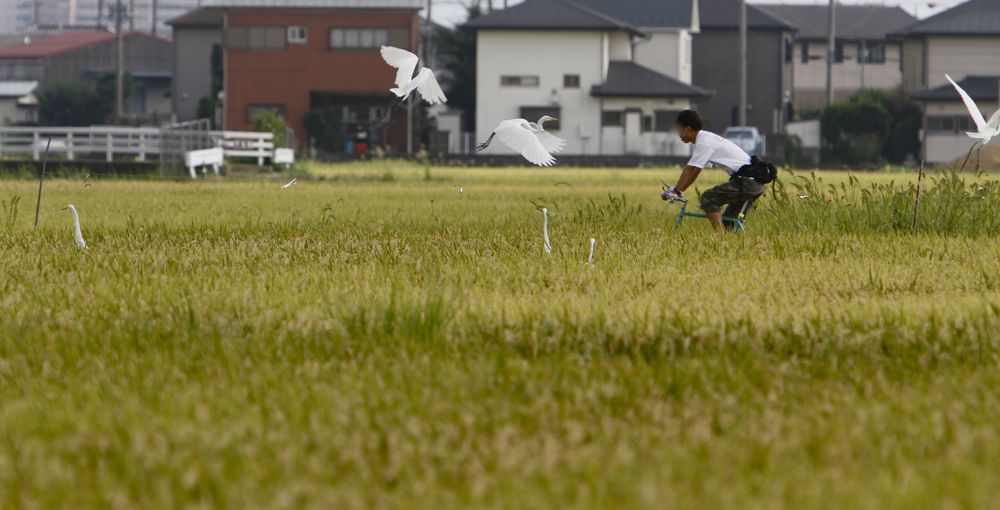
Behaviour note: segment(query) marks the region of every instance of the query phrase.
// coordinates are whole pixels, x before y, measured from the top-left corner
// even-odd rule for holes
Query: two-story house
[[[471,20],[464,26],[477,31],[477,137],[485,140],[500,121],[512,118],[536,119],[545,113],[561,119],[545,126],[567,140],[566,155],[646,155],[683,156],[690,151],[672,132],[677,113],[709,95],[704,89],[691,85],[691,32],[698,30],[696,0],[527,0],[521,4]],[[487,150],[495,154],[512,153],[499,143]]]
[[[835,101],[846,100],[862,89],[894,89],[902,83],[901,60],[901,43],[888,35],[917,20],[898,6],[860,5],[837,4],[835,8],[835,46],[833,54],[833,89]],[[793,65],[793,104],[797,111],[819,110],[826,102],[829,8],[821,5],[756,4],[757,8],[797,28],[793,44],[786,52]]]
[[[296,149],[308,148],[310,138],[304,123],[306,116],[314,109],[335,109],[340,115],[347,139],[363,139],[398,151],[407,146],[406,108],[397,109],[390,125],[382,129],[372,129],[392,97],[388,90],[393,84],[395,70],[386,65],[378,52],[381,45],[390,45],[416,52],[419,26],[418,14],[424,0],[373,0],[365,2],[350,0],[204,0],[206,7],[173,21],[176,52],[174,66],[177,73],[175,96],[179,118],[189,118],[198,113],[198,102],[211,93],[213,46],[221,51],[222,123],[227,130],[251,130],[255,115],[266,110],[276,111],[295,132]]]
[[[897,31],[895,35],[903,41],[903,82],[905,90],[924,103],[923,158],[930,163],[947,163],[965,155],[973,142],[964,134],[971,127],[971,119],[958,94],[945,78],[946,73],[959,83],[981,107],[987,119],[997,105],[1000,70],[1000,2],[993,0],[970,0]]]

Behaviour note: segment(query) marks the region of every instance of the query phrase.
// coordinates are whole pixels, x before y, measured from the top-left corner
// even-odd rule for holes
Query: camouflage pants
[[[701,207],[706,213],[713,212],[720,212],[725,205],[724,217],[737,217],[746,202],[753,202],[763,194],[765,190],[763,185],[751,179],[745,178],[735,178],[707,190],[701,195]],[[726,222],[728,227],[731,222]]]

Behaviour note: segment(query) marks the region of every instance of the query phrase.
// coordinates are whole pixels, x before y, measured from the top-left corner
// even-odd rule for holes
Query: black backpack
[[[750,164],[742,167],[734,175],[737,177],[750,178],[761,184],[766,184],[771,182],[777,177],[777,170],[774,164],[767,160],[758,156],[752,156]]]

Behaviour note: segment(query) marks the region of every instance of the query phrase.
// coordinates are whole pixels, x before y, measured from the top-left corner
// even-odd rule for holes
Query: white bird
[[[74,220],[74,234],[76,245],[80,248],[86,248],[86,244],[83,238],[80,225],[79,216],[76,209],[73,204],[68,204],[64,210],[68,210],[72,213]]]
[[[1000,110],[997,110],[987,122],[974,101],[965,90],[960,87],[947,73],[946,78],[957,91],[961,97],[972,118],[977,130],[976,132],[965,132],[968,136],[976,141],[970,149],[963,163],[962,168],[964,169],[973,150],[979,145],[979,151],[995,137],[1000,136]],[[979,160],[981,156],[981,152],[977,152],[977,171],[979,166]]]
[[[289,182],[282,186],[282,189],[286,189],[296,184],[297,182],[297,178],[294,178],[289,181]]]
[[[551,154],[559,152],[565,147],[566,141],[544,130],[544,123],[550,120],[559,120],[545,114],[535,123],[529,122],[524,119],[503,120],[491,134],[487,141],[477,146],[478,151],[485,150],[495,137],[512,149],[518,152],[530,162],[539,166],[552,166],[555,162],[555,158]]]
[[[551,244],[549,239],[548,230],[548,219],[547,208],[542,208],[543,216],[543,248],[545,253],[547,254],[551,253]]]
[[[419,60],[417,56],[411,52],[399,48],[388,46],[381,46],[380,52],[383,59],[390,66],[397,69],[395,81],[396,87],[388,89],[397,97],[388,107],[385,115],[380,124],[388,122],[394,109],[409,97],[415,89],[425,101],[431,105],[445,103],[447,99],[437,80],[433,70],[423,66],[418,73],[414,76]]]

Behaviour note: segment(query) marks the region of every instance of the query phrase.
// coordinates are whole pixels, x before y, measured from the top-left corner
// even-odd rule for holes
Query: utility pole
[[[833,65],[836,53],[835,30],[835,8],[836,0],[829,0],[828,31],[827,73],[826,82],[827,105],[834,104],[833,73]]]
[[[129,0],[129,14],[128,18],[129,24],[129,32],[134,32],[134,22],[135,4],[135,0]]]
[[[747,91],[748,69],[747,32],[747,13],[746,0],[740,0],[739,11],[739,52],[740,56],[739,97],[738,126],[747,126]]]
[[[98,0],[97,7],[97,14],[96,19],[95,30],[100,31],[102,28],[102,23],[104,4],[104,0]]]
[[[122,0],[116,0],[116,13],[115,18],[117,49],[116,82],[116,115],[120,121],[124,117],[124,42],[122,30],[122,23],[123,5]]]
[[[157,33],[158,11],[158,0],[152,0],[151,9],[151,15],[152,19],[151,26],[151,32],[152,36],[156,37]]]
[[[865,76],[865,69],[866,63],[868,59],[868,51],[866,41],[862,40],[859,46],[860,74],[860,85],[862,90],[866,89]]]

